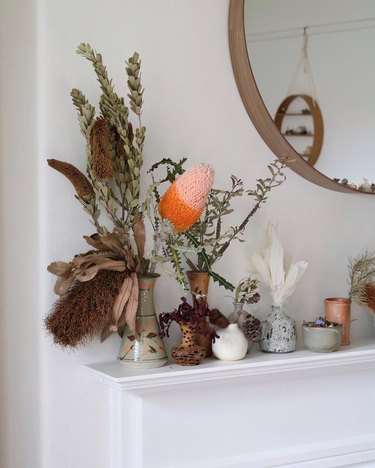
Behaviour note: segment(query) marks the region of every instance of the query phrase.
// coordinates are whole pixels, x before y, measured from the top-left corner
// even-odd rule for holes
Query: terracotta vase
[[[136,334],[126,326],[124,332],[123,337],[118,356],[118,363],[125,367],[143,369],[160,367],[167,363],[167,356],[162,338],[160,332],[158,319],[156,315],[153,298],[153,290],[156,279],[160,276],[155,274],[151,276],[138,277],[139,290],[138,299],[138,305],[136,317]]]
[[[193,327],[188,323],[180,323],[181,335],[181,342],[179,346],[172,347],[171,354],[174,361],[178,364],[184,366],[190,366],[197,365],[204,359],[205,355],[205,351],[203,347],[195,343],[195,327]]]
[[[327,298],[324,300],[325,306],[325,313],[326,319],[332,322],[338,323],[342,325],[342,338],[341,345],[349,345],[350,341],[349,337],[350,333],[351,303],[351,300],[348,298]]]
[[[202,294],[204,300],[207,302],[207,295],[209,286],[210,278],[208,272],[204,271],[188,271],[187,275],[191,291],[197,293]],[[196,343],[204,348],[206,357],[212,356],[212,344],[210,336],[205,336],[199,333],[196,333],[195,338]],[[210,327],[207,322],[208,318],[203,316],[198,326],[200,330],[206,330]]]

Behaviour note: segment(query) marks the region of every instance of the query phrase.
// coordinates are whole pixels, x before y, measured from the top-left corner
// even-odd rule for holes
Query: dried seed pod
[[[84,200],[88,202],[95,196],[93,188],[87,177],[78,169],[72,164],[54,159],[47,159],[48,165],[62,174],[67,177],[74,187],[78,196]]]
[[[229,323],[230,323],[228,319],[217,309],[211,309],[210,311],[209,318],[209,322],[214,325],[220,328],[224,328],[228,327]]]
[[[90,137],[91,150],[93,155],[93,171],[95,176],[100,179],[108,179],[113,177],[113,170],[111,158],[110,131],[107,121],[103,118],[97,118],[91,130]]]
[[[261,328],[260,321],[251,314],[250,314],[246,312],[244,315],[243,322],[242,320],[241,327],[243,332],[248,339],[253,342],[257,342],[260,340],[261,332]]]

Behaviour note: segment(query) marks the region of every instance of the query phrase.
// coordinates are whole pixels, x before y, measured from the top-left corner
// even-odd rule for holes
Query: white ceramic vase
[[[221,338],[215,340],[215,341],[212,345],[212,349],[214,356],[221,360],[231,361],[243,359],[247,353],[248,347],[248,340],[240,329],[237,323],[233,324],[229,324],[226,328],[218,330],[217,333]]]

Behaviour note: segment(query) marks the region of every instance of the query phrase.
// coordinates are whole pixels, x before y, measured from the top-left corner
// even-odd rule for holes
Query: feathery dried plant
[[[375,315],[375,255],[366,251],[354,258],[349,258],[349,263],[348,267],[349,271],[349,296],[351,300],[370,309]]]

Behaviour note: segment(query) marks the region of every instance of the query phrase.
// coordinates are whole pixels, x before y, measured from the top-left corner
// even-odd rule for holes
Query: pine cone
[[[253,342],[257,342],[260,340],[261,332],[260,321],[251,314],[247,313],[244,313],[247,315],[245,315],[241,325],[242,330],[245,335],[248,339],[248,340]]]

